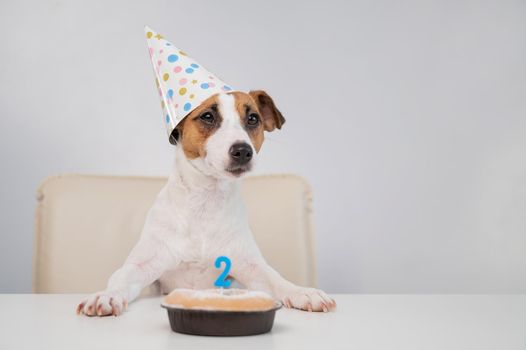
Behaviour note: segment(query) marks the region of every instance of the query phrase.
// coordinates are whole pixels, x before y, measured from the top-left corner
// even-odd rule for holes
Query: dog
[[[77,313],[93,316],[119,315],[127,309],[129,303],[138,297],[142,289],[158,280],[164,294],[176,288],[207,289],[218,275],[213,262],[217,256],[226,255],[232,260],[229,276],[248,289],[263,291],[282,301],[285,307],[311,311],[328,312],[336,307],[336,302],[321,290],[298,286],[288,281],[266,263],[254,240],[240,193],[239,178],[253,169],[264,140],[264,132],[270,132],[283,126],[286,121],[267,92],[259,90],[247,93],[236,91],[215,94],[209,97],[179,123],[172,136],[176,140],[174,169],[149,211],[139,240],[121,267],[111,275],[105,290],[93,294],[77,306]]]

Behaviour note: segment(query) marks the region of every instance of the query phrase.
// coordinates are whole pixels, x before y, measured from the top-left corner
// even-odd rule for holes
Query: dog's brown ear
[[[178,142],[180,138],[180,133],[179,129],[175,128],[172,132],[170,136],[169,137],[169,142],[173,145],[177,145]]]
[[[181,140],[183,133],[183,131],[184,125],[187,119],[187,117],[186,117],[178,123],[178,124],[172,132],[170,136],[169,137],[169,142],[173,145],[177,145]]]
[[[182,137],[183,132],[184,118],[176,127],[172,132],[169,137],[169,142],[173,145],[177,145],[180,141]]]
[[[281,113],[276,107],[272,99],[265,91],[259,90],[251,91],[250,90],[249,94],[254,100],[256,102],[262,118],[265,131],[272,131],[276,128],[281,129],[282,125],[285,123],[285,119]]]

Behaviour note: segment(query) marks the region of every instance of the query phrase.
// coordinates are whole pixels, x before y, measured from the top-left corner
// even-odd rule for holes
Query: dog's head
[[[285,120],[268,94],[263,91],[251,91],[250,93],[236,92],[222,93],[211,96],[182,120],[171,136],[176,139],[177,147],[181,147],[187,159],[195,166],[205,174],[219,178],[231,178],[241,176],[254,168],[257,156],[264,140],[264,131],[269,132],[281,128]]]

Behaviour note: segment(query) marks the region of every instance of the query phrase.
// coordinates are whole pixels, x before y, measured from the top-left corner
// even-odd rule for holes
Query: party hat
[[[162,36],[146,26],[145,30],[149,52],[155,75],[165,122],[170,143],[175,144],[175,137],[171,136],[178,123],[209,97],[220,92],[230,91],[233,89],[191,58],[183,51],[176,47]]]

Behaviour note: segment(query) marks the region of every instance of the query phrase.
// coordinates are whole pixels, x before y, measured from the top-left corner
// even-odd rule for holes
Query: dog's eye
[[[214,116],[210,112],[206,112],[200,115],[200,120],[207,124],[211,124],[210,125],[214,124],[215,120]]]
[[[247,124],[251,126],[255,126],[259,124],[259,118],[258,114],[254,113],[250,113],[247,118]]]

